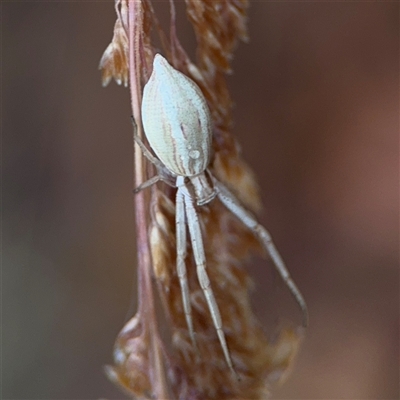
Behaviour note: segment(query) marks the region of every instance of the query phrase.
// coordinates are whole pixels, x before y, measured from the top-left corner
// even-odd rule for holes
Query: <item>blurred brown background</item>
[[[235,104],[235,129],[245,156],[259,178],[265,209],[261,220],[267,226],[310,306],[310,328],[293,372],[286,384],[274,392],[277,399],[399,399],[398,139],[399,119],[399,3],[253,2],[250,9],[250,44],[239,46],[233,65],[235,72],[229,79]],[[132,138],[128,91],[113,84],[103,90],[97,65],[111,38],[115,18],[112,1],[104,2],[3,2],[2,7],[2,100],[3,172],[2,336],[3,399],[115,399],[124,397],[105,377],[101,367],[111,361],[112,345],[135,295],[135,257],[132,182]],[[265,261],[259,260],[251,268],[258,281],[271,287]],[[263,317],[265,289],[255,293],[254,302]],[[177,27],[181,37],[186,38],[186,22]]]

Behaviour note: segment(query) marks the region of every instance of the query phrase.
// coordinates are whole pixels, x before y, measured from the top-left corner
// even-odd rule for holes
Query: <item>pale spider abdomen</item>
[[[190,177],[202,173],[208,166],[210,159],[210,151],[212,130],[210,113],[205,99],[199,87],[189,78],[172,67],[165,58],[158,54],[154,58],[152,75],[144,88],[142,106],[142,116],[145,133],[151,147],[157,156],[170,171],[177,175]]]

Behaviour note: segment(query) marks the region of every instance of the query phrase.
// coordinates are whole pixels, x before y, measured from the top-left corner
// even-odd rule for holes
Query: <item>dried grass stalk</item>
[[[124,327],[117,338],[114,355],[115,365],[107,368],[108,376],[123,387],[132,398],[219,399],[264,399],[268,390],[267,383],[269,378],[280,378],[288,370],[299,347],[300,335],[291,329],[283,330],[275,343],[268,341],[251,309],[249,295],[252,283],[243,266],[250,250],[261,250],[252,234],[216,200],[199,210],[206,250],[207,269],[222,316],[224,330],[235,367],[241,379],[237,380],[227,366],[201,289],[198,283],[190,250],[187,265],[194,326],[199,351],[192,347],[184,315],[179,280],[176,273],[175,219],[174,189],[160,184],[148,191],[139,193],[135,198],[138,251],[138,283],[139,307],[136,315]],[[252,172],[242,159],[237,143],[231,132],[232,121],[230,96],[226,86],[225,76],[230,70],[230,60],[238,39],[246,40],[246,0],[186,0],[187,14],[195,32],[198,44],[196,65],[191,61],[179,41],[176,33],[174,4],[171,0],[171,22],[169,40],[160,28],[150,1],[116,0],[117,19],[113,39],[101,59],[100,67],[103,71],[103,84],[107,85],[112,78],[126,85],[129,79],[132,102],[132,111],[142,136],[140,110],[142,87],[149,77],[155,49],[150,39],[151,28],[158,32],[166,56],[171,64],[198,83],[208,102],[214,123],[213,156],[210,168],[217,178],[228,185],[246,207],[256,212],[261,208],[257,186]],[[151,280],[151,270],[156,281],[171,336],[171,343],[164,343],[160,338],[154,306],[154,296]],[[140,150],[135,149],[135,186],[139,185],[149,177]]]

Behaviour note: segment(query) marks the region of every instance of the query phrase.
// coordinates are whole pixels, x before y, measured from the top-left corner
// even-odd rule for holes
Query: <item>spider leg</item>
[[[142,190],[146,188],[151,186],[156,183],[163,180],[163,179],[161,176],[157,175],[152,178],[144,182],[132,191],[136,194]]]
[[[218,305],[211,287],[211,284],[206,269],[206,261],[201,229],[193,198],[189,192],[185,189],[184,197],[187,219],[194,257],[196,265],[198,279],[206,299],[210,312],[224,355],[226,361],[233,374],[237,376],[237,374],[234,369],[224,333],[222,327],[222,321]]]
[[[258,236],[260,242],[264,245],[274,264],[276,269],[287,286],[301,309],[303,314],[303,326],[308,327],[308,311],[306,303],[300,291],[290,275],[286,267],[284,262],[276,248],[268,231],[261,225],[257,221],[253,215],[242,206],[236,198],[223,184],[213,177],[214,184],[217,191],[217,195],[221,202],[245,225]]]
[[[192,318],[189,291],[186,266],[185,262],[187,241],[186,236],[186,219],[184,203],[184,194],[180,188],[178,188],[176,196],[176,212],[175,210],[176,233],[177,271],[181,288],[183,305],[186,321],[188,327],[191,340],[194,346],[197,347],[195,339]]]

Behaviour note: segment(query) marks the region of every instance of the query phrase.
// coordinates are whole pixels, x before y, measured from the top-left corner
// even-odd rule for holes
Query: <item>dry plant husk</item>
[[[260,247],[253,234],[216,200],[198,209],[206,249],[207,269],[222,317],[223,327],[238,379],[228,368],[202,291],[199,285],[191,252],[188,245],[187,267],[194,327],[198,349],[193,348],[184,316],[181,291],[176,271],[175,214],[174,196],[175,190],[163,184],[159,184],[141,196],[150,196],[144,203],[136,202],[146,216],[136,213],[144,222],[137,229],[145,229],[146,236],[138,239],[139,308],[137,314],[122,329],[115,344],[114,365],[107,367],[108,376],[117,383],[133,398],[220,399],[259,399],[267,397],[269,380],[280,380],[289,369],[301,341],[301,331],[288,328],[282,329],[273,344],[268,340],[252,310],[249,298],[252,282],[243,265],[251,251],[259,251]],[[103,84],[107,85],[113,77],[117,83],[126,85],[130,82],[133,112],[140,131],[140,102],[142,89],[150,74],[155,49],[151,41],[151,30],[155,29],[163,46],[164,54],[172,65],[198,83],[208,102],[213,120],[213,154],[210,169],[219,180],[225,183],[245,206],[254,212],[260,211],[260,201],[254,175],[241,156],[238,144],[231,133],[232,124],[231,99],[226,86],[225,75],[230,72],[232,53],[239,40],[247,40],[246,25],[247,0],[186,0],[187,14],[197,38],[197,63],[192,62],[179,42],[175,27],[175,12],[171,1],[171,31],[168,37],[160,28],[150,1],[123,1],[116,1],[117,20],[112,41],[101,59],[100,67],[103,71]],[[148,279],[150,264],[168,327],[160,327],[154,312],[154,292]],[[136,186],[147,179],[152,171],[151,167],[146,171],[145,164],[137,164]],[[171,336],[171,343],[166,343],[160,339],[159,329],[167,329]],[[150,249],[151,261],[146,256],[146,248]],[[142,155],[136,152],[136,160]]]

